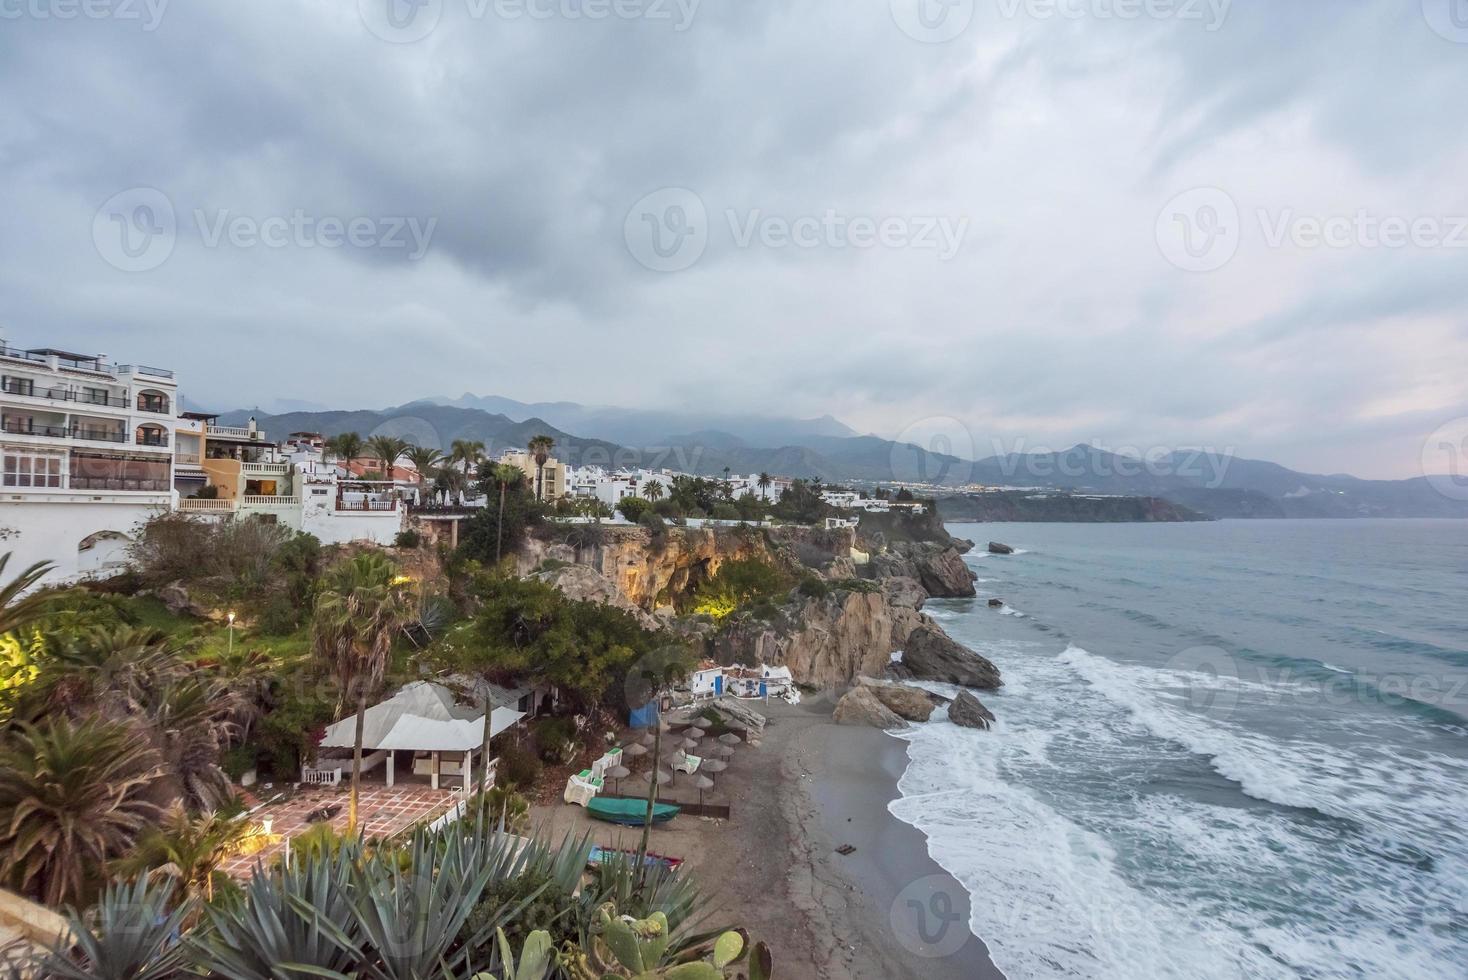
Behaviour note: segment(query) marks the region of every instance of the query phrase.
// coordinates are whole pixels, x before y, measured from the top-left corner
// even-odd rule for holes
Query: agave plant
[[[554,961],[554,950],[550,935],[544,931],[535,931],[530,934],[523,945],[518,962],[514,955],[504,931],[500,928],[496,934],[496,939],[499,963],[497,973],[477,973],[472,980],[543,980]]]
[[[70,913],[70,946],[63,941],[50,949],[37,963],[37,975],[62,980],[169,980],[184,973],[189,963],[188,949],[179,936],[184,921],[192,912],[192,901],[184,901],[173,908],[174,887],[171,882],[155,883],[143,878],[132,884],[110,884],[89,916]]]
[[[12,886],[38,896],[49,905],[80,904],[90,895],[98,871],[131,846],[138,833],[158,815],[157,807],[147,799],[148,790],[161,773],[158,757],[138,731],[126,723],[89,719],[77,723],[58,716],[38,725],[21,725],[0,745],[0,855]]]
[[[768,948],[761,944],[751,951],[745,936],[740,932],[726,931],[700,946],[675,953],[672,944],[672,931],[665,916],[658,911],[643,920],[618,915],[615,906],[609,903],[598,909],[598,920],[590,936],[579,946],[568,943],[559,958],[560,969],[574,980],[658,980],[725,980],[729,969],[748,957],[747,971],[750,980],[769,980],[772,964]]]
[[[25,596],[53,566],[50,562],[41,562],[24,569],[14,578],[0,586],[0,635],[14,631],[41,617],[45,611],[48,597],[35,593]],[[0,556],[0,575],[3,575],[12,555],[8,553]]]

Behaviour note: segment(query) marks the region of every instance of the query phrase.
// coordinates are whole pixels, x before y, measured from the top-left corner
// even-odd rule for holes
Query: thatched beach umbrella
[[[714,784],[713,780],[703,775],[697,775],[694,780],[694,785],[699,789],[699,806],[702,807],[703,803],[703,797],[705,790],[712,788]]]
[[[708,759],[703,762],[700,768],[705,771],[713,773],[718,773],[724,771],[728,768],[728,764],[720,759]]]
[[[651,731],[647,731],[636,740],[638,744],[648,747],[652,747],[655,743],[656,739],[655,735]]]
[[[687,738],[682,740],[679,744],[685,751],[696,749],[698,745],[697,741],[691,738]]]
[[[638,743],[633,743],[624,747],[623,752],[625,756],[632,757],[639,757],[648,754],[649,750],[646,746]]]
[[[740,744],[743,740],[736,733],[730,732],[718,737],[720,742],[726,745],[733,745]]]
[[[691,726],[684,732],[688,737],[696,739],[702,739],[707,733],[707,731],[697,726]]]
[[[730,745],[719,745],[711,747],[708,751],[708,755],[725,759],[729,758],[735,754],[735,749]]]
[[[650,782],[654,775],[659,786],[666,785],[671,782],[672,777],[668,772],[661,769],[650,770],[643,777],[644,781]]]
[[[606,770],[603,778],[610,778],[614,780],[614,793],[620,796],[619,789],[620,779],[630,776],[630,770],[621,765],[616,765]]]

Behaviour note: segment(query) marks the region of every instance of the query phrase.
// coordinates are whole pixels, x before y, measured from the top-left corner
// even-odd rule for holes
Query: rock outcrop
[[[879,676],[890,666],[891,655],[924,619],[916,610],[892,605],[883,594],[838,590],[823,598],[801,598],[783,609],[779,618],[773,621],[751,620],[729,624],[713,641],[713,657],[721,663],[788,665],[798,683],[824,688],[848,686],[861,676]]]
[[[871,570],[878,580],[905,578],[915,580],[932,598],[963,598],[976,596],[974,584],[977,577],[967,566],[956,548],[927,542],[903,542],[893,545],[889,551],[872,557]]]
[[[988,730],[997,718],[973,695],[967,691],[962,691],[950,706],[948,712],[950,721],[962,727],[984,730]]]
[[[1004,556],[1013,555],[1015,550],[1012,546],[1005,544],[991,541],[988,545],[988,551],[992,554]]]
[[[880,580],[879,584],[885,597],[892,605],[918,611],[930,596],[915,577],[895,576]]]
[[[202,619],[209,618],[211,610],[192,599],[186,587],[178,580],[156,590],[154,594],[174,616],[187,615]]]
[[[841,698],[834,710],[833,719],[837,724],[844,725],[872,727],[884,729],[903,729],[909,727],[905,721],[886,706],[870,687],[856,687]]]
[[[912,722],[927,722],[942,699],[916,688],[862,677],[859,681],[859,686],[869,689],[890,710],[902,719]]]
[[[646,629],[658,629],[664,624],[626,599],[608,579],[587,565],[566,565],[535,574],[531,577],[550,584],[572,600],[605,604],[630,612]]]
[[[985,658],[969,650],[950,638],[935,623],[927,622],[912,632],[905,643],[900,664],[894,664],[890,673],[897,677],[937,681],[985,690],[996,690],[1003,685],[998,668]]]

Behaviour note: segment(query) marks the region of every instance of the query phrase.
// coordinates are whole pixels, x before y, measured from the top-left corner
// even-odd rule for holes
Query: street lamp
[[[236,615],[233,611],[228,611],[227,617],[229,633],[228,648],[229,655],[232,656],[233,642],[233,632]]]

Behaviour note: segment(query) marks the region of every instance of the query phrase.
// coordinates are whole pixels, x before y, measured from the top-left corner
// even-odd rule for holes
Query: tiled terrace
[[[392,787],[368,784],[361,788],[359,817],[362,831],[367,839],[393,836],[424,820],[430,819],[446,811],[459,799],[458,793],[445,789],[434,790],[426,786],[402,785]],[[301,792],[290,798],[264,807],[253,814],[251,820],[257,824],[268,818],[273,821],[271,830],[280,840],[256,854],[232,858],[224,863],[223,871],[237,878],[247,878],[258,861],[268,866],[284,849],[286,840],[302,834],[313,826],[306,819],[309,814],[325,806],[340,805],[340,810],[330,822],[338,832],[345,831],[350,791],[345,783],[339,787],[316,787]]]

